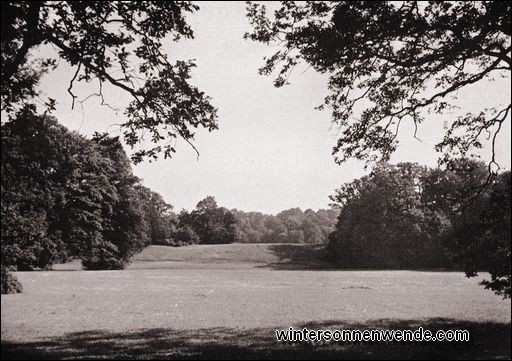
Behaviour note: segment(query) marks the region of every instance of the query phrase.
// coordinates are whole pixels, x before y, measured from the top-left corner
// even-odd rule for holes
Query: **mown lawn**
[[[162,258],[157,257],[158,248],[149,249],[137,257],[130,269],[123,271],[74,271],[20,272],[16,274],[24,286],[23,294],[1,296],[1,322],[2,358],[127,358],[333,358],[510,358],[510,300],[503,300],[482,288],[476,279],[466,279],[462,273],[450,272],[312,270],[307,267],[307,259],[299,254],[305,249],[289,250],[289,257],[282,249],[278,251],[271,245],[240,249],[237,244],[231,255],[214,246],[161,250]],[[276,344],[274,330],[292,326],[314,328],[415,328],[421,326],[433,329],[466,328],[473,334],[470,344],[311,344]],[[251,258],[244,260],[240,252]],[[194,258],[203,251],[203,258]]]

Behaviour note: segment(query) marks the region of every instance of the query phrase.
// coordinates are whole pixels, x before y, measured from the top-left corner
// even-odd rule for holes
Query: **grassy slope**
[[[132,262],[144,262],[167,261],[209,263],[221,263],[258,264],[273,265],[284,264],[302,266],[323,264],[321,259],[323,255],[323,247],[300,244],[225,244],[221,245],[196,245],[183,247],[151,246],[147,248],[132,258]]]
[[[161,246],[153,245],[148,247],[132,258],[128,269],[208,268],[244,268],[265,267],[277,269],[328,269],[332,265],[322,260],[324,254],[323,246],[319,246],[299,244],[222,244],[220,245],[196,245],[180,247]],[[53,270],[81,270],[80,261],[74,261],[66,264],[54,265]]]
[[[271,245],[265,244],[222,244],[220,245],[197,245],[181,247],[155,246],[149,246],[139,254],[135,255],[132,259],[133,262],[142,261],[176,261],[199,262],[217,262],[260,263],[272,263],[280,261],[275,253],[270,250]]]

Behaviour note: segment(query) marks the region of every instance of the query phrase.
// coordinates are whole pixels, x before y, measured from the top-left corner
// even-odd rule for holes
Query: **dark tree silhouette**
[[[511,64],[511,41],[510,2],[502,1],[458,2],[416,2],[329,1],[300,2],[286,1],[271,15],[267,14],[265,6],[248,2],[248,17],[254,29],[244,37],[264,43],[277,43],[278,49],[273,56],[268,58],[259,73],[268,75],[277,70],[278,74],[274,84],[278,87],[286,84],[293,69],[302,60],[318,71],[329,75],[328,94],[320,108],[331,108],[333,122],[339,125],[341,134],[333,152],[337,162],[341,163],[351,157],[369,162],[388,159],[397,146],[397,135],[403,121],[412,121],[416,127],[424,121],[423,114],[430,111],[441,113],[450,108],[460,89],[487,79],[510,76]],[[442,160],[466,155],[472,149],[481,147],[486,136],[491,141],[493,155],[489,167],[490,173],[498,168],[494,154],[496,136],[509,115],[511,103],[482,110],[479,114],[463,115],[453,122],[436,148],[445,155]],[[364,108],[360,104],[364,99],[367,103]]]
[[[478,201],[467,203],[467,194],[473,194],[488,177],[487,170],[484,163],[466,159],[460,159],[452,162],[451,167],[444,170],[437,169],[429,172],[428,176],[424,178],[422,195],[426,207],[429,211],[434,213],[443,225],[444,230],[443,243],[452,253],[454,262],[462,265],[468,277],[477,276],[479,271],[488,271],[492,279],[482,281],[483,285],[497,294],[511,298],[511,202],[510,171],[502,172],[492,179],[488,187],[481,191]]]
[[[341,209],[335,231],[329,236],[328,256],[342,267],[357,268],[382,268],[389,269],[412,268],[454,268],[440,240],[438,232],[441,227],[431,227],[437,217],[429,212],[422,204],[423,185],[422,180],[428,172],[427,168],[414,163],[402,163],[395,165],[380,162],[370,174],[343,185],[331,198],[333,205]]]
[[[171,63],[163,49],[164,41],[177,41],[182,38],[193,38],[193,32],[185,20],[185,14],[196,11],[199,7],[187,1],[166,2],[108,1],[79,2],[75,1],[19,1],[15,2],[2,2],[1,45],[2,57],[1,76],[2,110],[13,114],[19,104],[31,100],[38,95],[37,84],[42,74],[53,69],[56,65],[55,59],[33,59],[34,50],[40,46],[50,44],[57,48],[60,58],[75,68],[67,89],[74,102],[85,101],[92,96],[99,96],[104,104],[102,89],[105,82],[129,94],[133,99],[125,110],[126,120],[121,126],[126,143],[132,147],[144,141],[144,133],[154,143],[153,147],[135,152],[132,158],[136,163],[146,157],[156,158],[161,151],[168,158],[174,151],[172,140],[179,137],[190,143],[194,136],[193,128],[204,127],[210,131],[217,128],[216,111],[205,94],[189,83],[190,69],[196,65],[190,60]],[[98,92],[79,101],[73,90],[75,82],[98,82]],[[46,103],[50,109],[55,106],[55,100],[47,98]]]
[[[185,229],[187,225],[198,235],[201,244],[215,244],[232,243],[237,241],[237,233],[235,228],[236,222],[236,218],[228,209],[218,206],[214,197],[209,196],[199,202],[194,210],[189,213],[185,211],[180,214],[179,223],[184,232],[179,233],[176,237],[184,236],[186,231]],[[188,240],[193,240],[196,238],[188,235],[184,237]]]
[[[133,175],[130,162],[118,139],[98,134],[91,140],[69,131],[49,115],[37,115],[32,106],[19,111],[12,121],[1,126],[1,200],[1,267],[13,267],[18,270],[46,269],[55,263],[74,257],[81,259],[85,269],[121,269],[128,263],[130,257],[150,243],[151,233],[148,224],[151,220],[145,211],[146,203],[139,193],[139,179]]]
[[[430,169],[414,163],[402,163],[395,165],[380,162],[370,174],[343,185],[331,198],[335,206],[341,209],[334,232],[330,234],[327,250],[328,257],[342,268],[439,268],[464,270],[468,277],[476,277],[480,271],[488,271],[491,279],[480,282],[487,288],[502,296],[510,298],[511,264],[511,230],[510,171],[499,173],[481,193],[478,202],[466,203],[467,194],[475,192],[489,175],[485,163],[467,159],[460,159],[451,161],[451,167]]]

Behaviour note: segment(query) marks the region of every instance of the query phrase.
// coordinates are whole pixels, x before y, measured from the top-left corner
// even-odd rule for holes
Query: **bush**
[[[15,276],[11,273],[9,271],[7,268],[2,266],[1,269],[1,294],[10,294],[21,293],[22,291],[22,287],[20,283]]]
[[[181,246],[195,244],[199,243],[200,239],[194,230],[186,225],[178,227],[173,233],[172,236],[172,240],[170,240],[169,245],[174,246]]]

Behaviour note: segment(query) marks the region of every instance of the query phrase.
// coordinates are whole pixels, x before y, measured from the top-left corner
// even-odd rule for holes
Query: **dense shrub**
[[[15,276],[11,274],[7,268],[3,266],[1,268],[1,294],[5,294],[20,293],[22,292],[22,287]]]
[[[168,245],[177,246],[190,245],[199,243],[200,239],[196,232],[188,225],[179,226],[173,233],[171,241]]]

